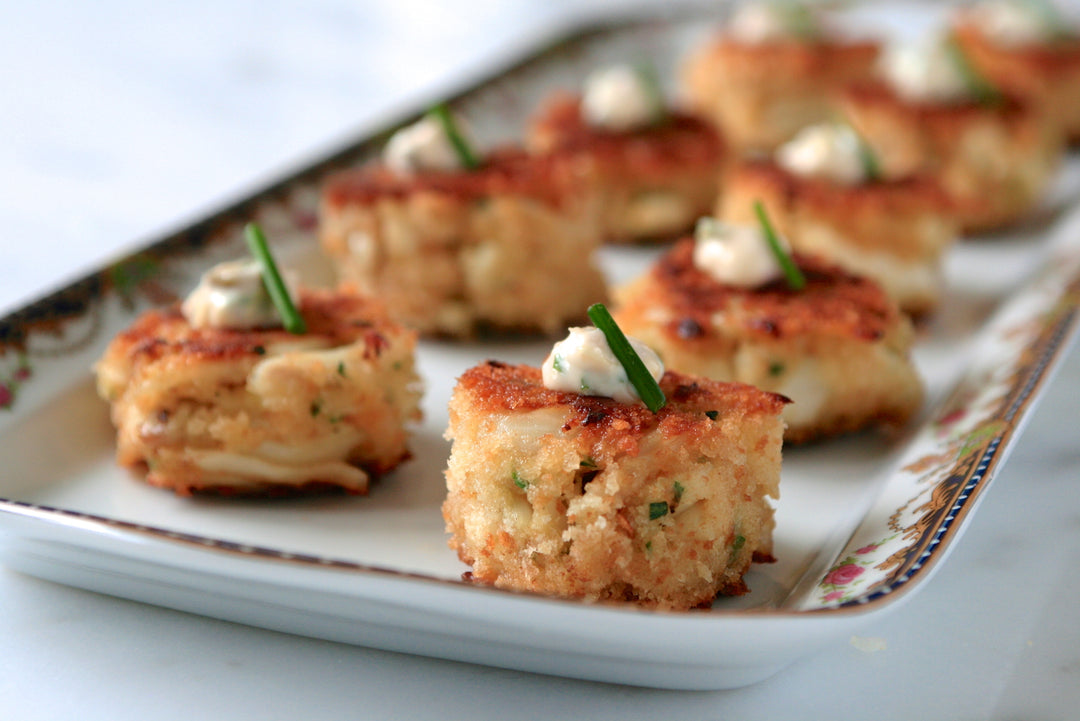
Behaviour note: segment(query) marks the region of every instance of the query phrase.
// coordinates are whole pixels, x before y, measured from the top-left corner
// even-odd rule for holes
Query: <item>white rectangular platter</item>
[[[540,364],[551,341],[422,342],[419,367],[426,380],[425,420],[413,433],[414,459],[375,484],[369,496],[263,500],[181,498],[148,486],[113,462],[114,440],[106,406],[94,393],[91,367],[111,337],[143,310],[187,292],[205,267],[244,254],[241,226],[253,218],[261,222],[285,263],[301,266],[312,280],[328,278],[315,241],[315,210],[321,178],[336,168],[368,160],[386,136],[379,132],[227,209],[0,320],[0,560],[15,569],[60,582],[224,619],[350,643],[558,675],[668,688],[726,688],[758,681],[824,644],[846,637],[874,614],[887,612],[927,580],[959,535],[1075,332],[1080,301],[1080,162],[1069,160],[1053,192],[1029,224],[993,238],[965,239],[948,258],[947,297],[940,312],[921,328],[915,360],[928,385],[928,404],[910,428],[898,435],[860,434],[811,447],[786,449],[774,547],[777,563],[756,566],[747,577],[752,593],[689,613],[663,613],[553,599],[472,586],[460,578],[467,569],[447,546],[440,509],[444,494],[446,404],[456,376],[484,358]],[[713,29],[711,19],[676,17],[593,28],[538,45],[523,61],[455,97],[452,102],[489,144],[515,139],[536,103],[554,88],[574,88],[589,69],[603,62],[650,57],[667,78],[684,52]],[[612,281],[626,280],[646,268],[658,251],[639,248],[605,249],[601,262]]]

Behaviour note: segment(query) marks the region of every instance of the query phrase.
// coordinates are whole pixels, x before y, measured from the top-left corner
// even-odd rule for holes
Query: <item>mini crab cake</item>
[[[737,165],[729,175],[715,215],[719,219],[732,224],[756,223],[752,208],[755,200],[761,200],[778,230],[798,253],[821,257],[854,274],[866,276],[878,282],[906,312],[921,316],[936,308],[943,290],[943,256],[955,239],[957,231],[950,202],[936,181],[925,175],[892,180],[872,177],[873,163],[850,127],[833,125],[809,127],[779,149],[772,160],[747,160]]]
[[[667,372],[659,382],[669,401],[656,415],[640,404],[546,388],[539,368],[488,362],[464,372],[451,396],[448,437],[453,441],[447,472],[448,495],[443,508],[452,547],[472,568],[472,580],[500,587],[595,601],[627,601],[651,608],[688,609],[709,604],[717,594],[741,594],[748,590],[742,578],[752,561],[772,561],[773,499],[778,497],[783,426],[779,415],[785,399],[744,385],[721,383]]]
[[[600,210],[601,233],[607,241],[618,242],[669,240],[689,231],[698,217],[709,212],[718,192],[724,154],[724,143],[711,124],[695,116],[666,108],[657,88],[641,74],[646,71],[619,65],[596,72],[587,79],[583,97],[565,94],[552,97],[533,120],[526,145],[535,153],[560,152],[580,158],[589,167]]]
[[[178,306],[146,313],[113,340],[96,366],[98,393],[111,403],[112,419],[118,430],[118,463],[147,469],[146,481],[185,496],[195,492],[251,495],[288,493],[337,487],[351,493],[366,493],[370,474],[387,472],[409,457],[405,424],[419,419],[420,382],[413,368],[415,334],[387,320],[380,306],[354,293],[310,290],[300,292],[298,308],[307,325],[307,332],[297,336],[279,328],[195,327]]]
[[[654,348],[668,368],[716,379],[743,382],[790,398],[794,402],[784,410],[787,442],[800,443],[876,425],[902,425],[921,405],[924,389],[908,355],[914,333],[909,320],[877,284],[807,256],[793,256],[805,276],[806,286],[797,292],[775,277],[773,269],[755,278],[746,274],[768,269],[769,257],[756,258],[749,244],[764,245],[760,237],[748,226],[729,231],[722,248],[711,239],[680,241],[647,273],[619,290],[616,318],[623,329]],[[717,280],[722,263],[730,262],[731,280]]]
[[[743,153],[771,151],[807,125],[827,121],[836,115],[835,93],[849,83],[871,77],[880,46],[873,41],[844,39],[827,29],[818,10],[796,2],[761,2],[742,5],[722,33],[714,40],[688,55],[680,76],[690,106],[716,123],[733,149]]]
[[[997,229],[1021,219],[1037,202],[1055,174],[1062,156],[1063,139],[1059,128],[1028,101],[998,92],[976,76],[954,42],[944,40],[928,45],[898,46],[885,55],[884,79],[854,85],[844,90],[843,103],[848,119],[875,151],[886,177],[926,172],[936,177],[953,202],[955,215],[963,233]]]
[[[1010,93],[1034,102],[1058,124],[1070,142],[1080,142],[1080,34],[1055,12],[1049,3],[1026,0],[987,0],[961,12],[953,27],[954,37],[973,64],[992,83]]]
[[[424,334],[466,338],[484,330],[553,333],[581,315],[580,309],[605,298],[607,286],[592,257],[600,242],[594,207],[583,190],[583,176],[576,164],[562,155],[535,157],[515,148],[492,152],[474,169],[395,161],[396,154],[424,159],[426,149],[396,152],[398,135],[389,142],[386,162],[332,176],[323,189],[319,235],[324,249],[337,264],[342,278],[384,301],[394,317]],[[449,142],[433,134],[416,141],[437,146]],[[432,120],[428,118],[402,133],[408,133]]]

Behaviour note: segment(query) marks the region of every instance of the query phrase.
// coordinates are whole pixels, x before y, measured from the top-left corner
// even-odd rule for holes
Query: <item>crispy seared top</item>
[[[683,340],[707,337],[715,313],[728,312],[730,322],[741,322],[750,334],[781,339],[811,332],[817,335],[832,335],[867,340],[878,340],[899,320],[899,310],[876,282],[851,275],[814,257],[795,254],[793,258],[806,277],[807,285],[799,291],[791,290],[783,278],[757,288],[748,289],[721,284],[693,264],[693,239],[679,241],[651,270],[658,294],[653,303],[672,311],[673,317],[666,330]]]
[[[598,159],[610,158],[619,161],[620,166],[632,168],[634,172],[651,173],[654,168],[689,165],[716,165],[723,157],[725,150],[721,137],[712,125],[697,116],[678,111],[669,111],[664,121],[655,125],[628,131],[620,131],[591,126],[582,118],[580,97],[567,94],[558,94],[549,99],[533,122],[532,133],[543,148],[574,152],[586,151]]]
[[[525,365],[512,365],[490,360],[466,371],[458,380],[458,389],[470,394],[473,408],[488,412],[531,411],[552,407],[567,408],[569,413],[564,430],[578,427],[600,431],[613,428],[627,432],[640,432],[660,425],[667,431],[680,432],[707,419],[712,421],[735,417],[779,414],[788,400],[780,395],[766,392],[745,384],[716,381],[667,371],[659,383],[669,402],[655,415],[641,403],[625,404],[609,398],[548,389],[544,386],[540,369]]]
[[[562,155],[533,156],[518,148],[504,148],[490,152],[484,159],[482,166],[475,170],[443,171],[429,171],[407,174],[396,173],[380,163],[340,172],[330,177],[323,188],[323,202],[333,207],[356,203],[370,203],[387,198],[403,198],[412,194],[426,192],[466,200],[476,200],[499,195],[527,196],[553,204],[559,204],[577,181],[575,166]]]
[[[1009,56],[1024,63],[1027,67],[1041,73],[1054,74],[1075,71],[1080,65],[1080,35],[1063,35],[1038,44],[1011,45],[1007,46],[995,43],[984,35],[975,23],[961,21],[955,25],[952,31],[956,38],[965,46],[976,47],[986,52]]]
[[[856,77],[870,73],[880,52],[880,43],[870,40],[843,40],[832,37],[806,40],[797,38],[759,43],[741,42],[725,32],[720,34],[708,47],[709,53],[730,63],[756,69],[766,73],[771,71],[801,75],[817,73],[837,74],[841,76]]]
[[[210,328],[193,328],[183,316],[178,305],[149,311],[141,315],[134,324],[115,338],[106,355],[106,361],[123,357],[148,361],[167,355],[183,355],[195,361],[216,360],[236,360],[250,356],[263,356],[271,346],[319,341],[331,348],[362,341],[373,355],[378,355],[387,343],[385,334],[402,332],[386,316],[381,304],[351,292],[307,289],[300,293],[298,308],[307,325],[307,332],[302,335],[293,335],[281,328],[245,330]]]
[[[937,133],[952,135],[957,130],[963,129],[973,120],[991,115],[1001,122],[1012,125],[1030,122],[1034,116],[1030,104],[1014,95],[1003,95],[1000,102],[990,103],[981,103],[974,99],[964,102],[951,102],[947,103],[932,101],[921,102],[905,99],[895,92],[889,84],[881,80],[872,80],[850,84],[843,92],[844,100],[860,106],[881,109],[908,119]]]
[[[831,216],[842,218],[846,212],[871,212],[885,217],[898,210],[946,213],[952,208],[952,202],[935,178],[927,174],[853,184],[838,183],[825,178],[800,176],[788,171],[771,160],[755,159],[740,162],[731,172],[731,185],[746,183],[767,189],[767,197],[783,202],[790,211],[798,201],[812,206],[828,208]]]

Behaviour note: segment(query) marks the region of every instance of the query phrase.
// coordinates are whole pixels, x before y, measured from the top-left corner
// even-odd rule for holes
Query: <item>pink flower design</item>
[[[842,599],[844,594],[842,591],[837,590],[829,593],[824,596],[824,601],[830,602]]]
[[[839,586],[850,583],[864,573],[864,568],[852,563],[848,563],[838,567],[828,574],[823,582],[828,585]]]
[[[14,402],[14,394],[11,389],[7,384],[0,384],[0,408],[8,408]]]
[[[855,551],[856,554],[863,555],[870,553],[876,550],[879,546],[879,544],[870,544],[860,548]]]

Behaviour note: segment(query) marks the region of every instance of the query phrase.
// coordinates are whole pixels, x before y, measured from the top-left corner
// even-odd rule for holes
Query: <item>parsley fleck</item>
[[[519,488],[523,490],[527,488],[529,484],[528,480],[521,478],[516,469],[511,471],[511,477],[515,485]]]
[[[674,499],[677,504],[680,501],[685,491],[685,487],[678,481],[674,481]]]
[[[785,367],[783,363],[779,362],[774,362],[769,365],[768,371],[770,376],[776,377],[784,373]]]
[[[346,377],[346,372],[345,365],[343,361],[339,361],[337,367],[337,371],[338,375],[342,377]]]
[[[313,401],[310,406],[310,413],[313,418],[319,415],[321,411],[322,406],[321,401]]]
[[[710,419],[714,421],[718,419],[719,413],[717,410],[710,410],[705,412],[705,415]]]
[[[261,356],[266,354],[266,349],[262,345],[258,345],[253,348],[253,352],[257,355]]]
[[[579,466],[583,468],[598,468],[596,461],[591,457],[586,457],[580,461]]]
[[[655,520],[667,515],[669,512],[669,504],[665,501],[659,501],[649,503],[649,520]]]
[[[745,537],[741,535],[736,535],[734,540],[732,546],[733,551],[739,551],[744,545],[746,541]]]

